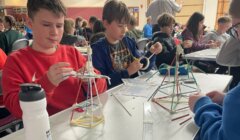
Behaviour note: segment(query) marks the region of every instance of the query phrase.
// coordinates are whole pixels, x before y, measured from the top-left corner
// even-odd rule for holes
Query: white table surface
[[[74,127],[69,125],[70,116],[71,108],[58,113],[50,117],[50,121],[52,136],[53,140],[142,140],[143,130],[143,102],[147,102],[147,98],[127,96],[123,95],[115,94],[121,88],[125,88],[120,86],[114,89],[108,91],[100,96],[101,100],[104,104],[103,111],[105,119],[105,122],[92,129],[87,129],[79,127]],[[154,103],[151,103],[153,111],[152,116],[154,120],[153,139],[156,140],[191,140],[198,129],[192,120],[188,122],[183,125],[179,125],[184,119],[179,120],[175,121],[171,121],[172,116],[170,114]],[[228,84],[231,80],[231,76],[225,75],[210,74],[196,73],[195,77],[200,86],[202,92],[205,93],[213,90],[217,90],[224,91]],[[24,129],[23,129],[5,137],[1,140],[24,140]],[[127,113],[123,108],[112,95],[112,93],[116,95],[122,103],[133,116],[128,115]],[[162,78],[161,79],[158,75],[155,77],[155,81],[160,83]],[[143,80],[147,78],[149,74],[144,75],[140,78],[138,78]],[[187,112],[191,112],[188,109]]]
[[[219,48],[209,48],[211,49],[206,49],[199,51],[198,51],[184,55],[183,58],[190,60],[197,60],[212,61],[216,61],[216,57],[218,53],[220,50]]]

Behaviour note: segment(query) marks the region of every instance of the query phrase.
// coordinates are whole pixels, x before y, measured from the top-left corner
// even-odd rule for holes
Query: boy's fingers
[[[56,69],[62,67],[66,67],[70,66],[70,63],[66,62],[59,62],[53,65],[51,66]]]

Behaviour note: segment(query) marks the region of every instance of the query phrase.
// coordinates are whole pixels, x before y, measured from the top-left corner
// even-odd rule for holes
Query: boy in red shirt
[[[83,83],[82,87],[78,87],[81,80],[76,78],[67,76],[65,75],[70,75],[73,70],[76,71],[84,67],[86,63],[86,60],[75,48],[59,44],[63,34],[64,20],[66,13],[66,9],[60,0],[46,0],[42,1],[36,0],[28,0],[27,6],[29,19],[27,22],[28,26],[32,29],[34,40],[32,45],[11,54],[9,56],[3,70],[3,80],[2,80],[4,100],[5,105],[13,115],[20,118],[22,114],[19,103],[19,96],[18,96],[20,89],[19,85],[23,83],[29,83],[34,82],[41,85],[44,90],[45,90],[47,99],[47,109],[49,114],[51,115],[72,106],[75,102],[79,89],[80,88],[80,94],[77,101],[80,102],[86,99],[86,93],[83,91],[87,91],[87,83]],[[101,93],[106,90],[106,83],[105,79],[98,79],[96,80],[98,91]],[[96,74],[100,72],[95,70]]]

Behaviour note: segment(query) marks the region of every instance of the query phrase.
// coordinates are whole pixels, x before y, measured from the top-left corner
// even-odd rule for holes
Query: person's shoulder
[[[20,59],[24,56],[26,56],[30,54],[32,54],[31,48],[29,47],[24,47],[26,48],[22,48],[16,51],[12,51],[8,56],[8,58],[12,58],[15,59],[13,58]]]
[[[134,39],[130,37],[125,35],[122,40],[125,42],[129,42],[132,43],[136,41]]]
[[[96,43],[91,44],[91,46],[93,49],[97,49],[104,48],[100,46],[106,46],[107,44],[106,38],[104,37],[101,38],[95,42]]]

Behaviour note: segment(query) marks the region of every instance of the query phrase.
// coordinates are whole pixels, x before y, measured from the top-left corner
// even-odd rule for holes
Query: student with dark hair
[[[63,36],[60,42],[60,44],[62,44],[74,46],[80,47],[81,46],[87,45],[87,43],[84,37],[79,35],[74,35],[75,28],[75,24],[73,19],[71,18],[65,18],[64,21],[64,31]]]
[[[111,79],[111,85],[109,85],[109,88],[116,86],[122,83],[122,78],[129,78],[136,77],[138,71],[144,66],[139,62],[140,55],[136,47],[136,42],[128,37],[125,36],[126,28],[128,22],[130,18],[130,14],[127,7],[122,1],[112,0],[105,3],[103,10],[102,19],[103,17],[103,23],[106,29],[105,34],[106,37],[101,39],[95,43],[91,45],[93,52],[92,56],[93,62],[94,67],[101,71],[101,73],[110,77]],[[161,52],[161,43],[157,43],[150,47],[150,52],[147,53],[147,57],[151,55],[152,53],[157,54]],[[155,55],[150,60],[150,64],[147,70],[150,70],[154,65],[155,59]]]
[[[74,35],[83,35],[83,27],[82,29],[83,18],[81,17],[77,17],[75,20],[75,30]]]
[[[170,65],[174,59],[174,58],[176,54],[176,47],[177,47],[172,36],[173,28],[174,28],[175,20],[173,16],[167,13],[163,13],[163,14],[159,16],[157,21],[158,23],[159,28],[160,26],[160,31],[153,34],[152,41],[155,42],[160,42],[162,45],[163,49],[161,53],[159,53],[156,57],[156,62],[155,62],[157,67],[164,63]]]
[[[85,40],[90,41],[91,38],[93,34],[93,28],[94,24],[98,19],[94,16],[90,16],[88,23],[88,26],[90,27],[87,27],[83,28],[83,36],[87,39]]]
[[[184,53],[189,53],[201,50],[212,47],[215,47],[215,43],[209,42],[211,43],[201,43],[201,38],[203,34],[204,26],[204,17],[201,13],[197,12],[196,12],[192,14],[187,23],[186,27],[183,31],[181,35],[182,35],[182,38],[185,43],[184,47],[185,47],[184,51],[186,52]]]
[[[83,101],[87,98],[85,92],[88,88],[88,84],[86,81],[70,76],[73,70],[77,71],[83,68],[86,64],[86,60],[76,48],[58,44],[62,37],[64,25],[64,21],[66,14],[66,9],[60,0],[28,0],[27,5],[29,20],[28,18],[27,24],[32,30],[34,38],[32,45],[10,54],[3,69],[2,85],[3,89],[4,103],[7,109],[16,117],[21,118],[22,116],[22,112],[19,103],[19,96],[18,96],[20,89],[19,85],[23,83],[32,83],[40,84],[43,89],[45,90],[47,102],[47,110],[50,116],[60,111],[70,107],[75,103]],[[99,93],[106,91],[106,83],[105,79],[97,79],[96,82]],[[95,95],[96,88],[92,88]],[[81,81],[84,83],[79,87]],[[95,73],[99,73],[96,69]],[[76,98],[79,93],[79,96],[76,100]]]
[[[240,111],[238,107],[240,106],[240,85],[239,85],[225,94],[217,91],[210,92],[205,96],[201,94],[197,94],[190,96],[189,101],[189,106],[191,110],[195,113],[194,119],[199,128],[200,126],[199,139],[204,140],[238,140],[240,137]],[[231,28],[233,32],[238,33],[233,35],[226,43],[226,47],[223,48],[217,58],[217,61],[223,64],[228,65],[239,65],[239,44],[240,46],[239,38],[240,28],[235,26],[240,24],[240,0],[232,0],[230,6],[229,12],[232,17],[232,21],[233,25]]]
[[[90,44],[92,44],[99,40],[100,38],[105,37],[105,30],[106,30],[104,26],[102,21],[101,20],[97,20],[97,22],[96,20],[93,26],[93,34],[90,40]]]
[[[95,23],[98,19],[94,16],[90,16],[89,21],[89,26],[92,31],[93,29],[93,27]]]
[[[4,15],[3,22],[4,20],[3,24],[4,23],[5,30],[4,32],[0,34],[0,48],[8,55],[12,50],[12,44],[17,40],[23,38],[23,35],[17,31],[16,31],[14,27],[15,25],[15,19],[14,17],[10,15],[6,15],[5,17]]]

